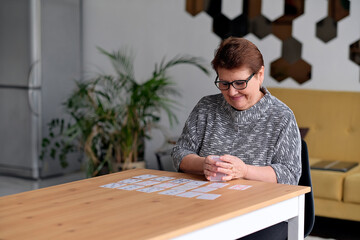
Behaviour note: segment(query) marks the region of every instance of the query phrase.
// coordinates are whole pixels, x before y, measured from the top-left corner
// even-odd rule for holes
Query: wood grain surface
[[[243,180],[231,180],[228,186],[209,192],[222,195],[214,200],[205,200],[157,194],[159,192],[149,193],[103,188],[99,186],[144,174],[150,174],[180,178],[187,178],[197,180],[206,180],[203,176],[145,169],[136,169],[36,190],[7,196],[0,198],[0,239],[92,239],[169,239],[240,215],[311,191],[309,187],[285,185]],[[237,184],[251,185],[251,188],[242,191],[227,189],[232,186]]]

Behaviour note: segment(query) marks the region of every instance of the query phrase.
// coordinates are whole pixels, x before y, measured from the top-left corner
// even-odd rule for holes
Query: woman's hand
[[[212,155],[206,156],[203,164],[203,171],[205,176],[207,180],[210,180],[211,177],[215,177],[218,167],[214,164],[216,164],[216,160],[213,159],[214,156]]]
[[[239,158],[231,155],[224,155],[219,157],[221,161],[219,161],[214,163],[215,166],[211,169],[216,169],[215,172],[220,172],[226,174],[226,176],[222,178],[224,179],[222,180],[227,181],[234,179],[243,178],[247,175],[248,170],[248,166]]]

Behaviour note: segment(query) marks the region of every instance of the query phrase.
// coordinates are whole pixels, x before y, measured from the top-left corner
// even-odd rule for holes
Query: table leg
[[[288,239],[291,240],[297,240],[304,239],[304,195],[300,195],[298,198],[298,206],[299,204],[298,211],[298,216],[289,219],[288,224]]]

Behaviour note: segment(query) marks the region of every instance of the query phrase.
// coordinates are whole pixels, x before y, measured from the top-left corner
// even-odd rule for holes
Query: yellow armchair
[[[333,160],[349,162],[360,162],[360,92],[348,92],[332,91],[274,88],[269,88],[270,93],[278,98],[290,107],[294,113],[300,128],[309,128],[304,140],[307,142],[310,159],[310,165],[321,160]],[[347,172],[341,172],[318,170],[311,170],[313,189],[315,204],[315,214],[319,216],[351,220],[360,221],[360,164]]]

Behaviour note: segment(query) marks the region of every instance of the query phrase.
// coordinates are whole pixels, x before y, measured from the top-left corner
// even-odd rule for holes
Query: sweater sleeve
[[[174,166],[177,171],[179,171],[180,164],[182,160],[186,155],[193,154],[198,154],[199,149],[201,142],[201,131],[202,131],[200,126],[203,121],[199,121],[201,117],[199,113],[200,104],[198,103],[192,111],[185,123],[182,133],[175,146],[172,150],[171,154]]]
[[[293,115],[289,117],[282,120],[283,127],[276,144],[274,147],[274,156],[272,160],[271,166],[274,170],[276,174],[278,183],[286,184],[297,185],[301,175],[301,139],[299,130],[297,126],[296,121]]]

